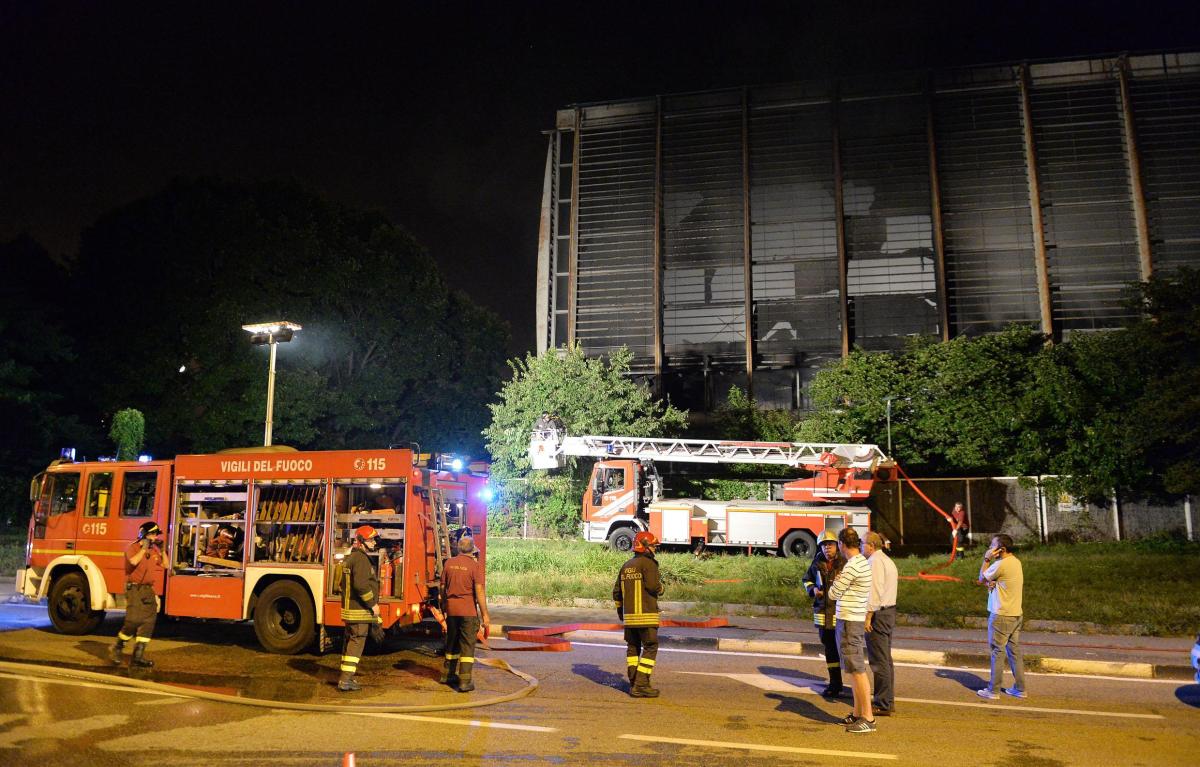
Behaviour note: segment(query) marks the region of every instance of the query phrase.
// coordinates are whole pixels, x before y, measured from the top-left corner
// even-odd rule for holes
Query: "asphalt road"
[[[1200,751],[1200,686],[1164,681],[1030,675],[1030,699],[985,702],[973,693],[984,681],[979,671],[902,665],[897,670],[898,716],[880,720],[877,734],[850,735],[834,722],[849,711],[848,702],[827,702],[818,696],[824,670],[821,661],[793,657],[677,650],[662,651],[654,683],[663,691],[660,700],[632,700],[625,694],[624,647],[576,643],[573,652],[504,652],[504,640],[493,640],[493,653],[538,678],[541,686],[531,697],[491,707],[427,714],[305,713],[212,702],[21,672],[0,671],[0,765],[97,765],[340,765],[345,753],[354,752],[357,765],[491,764],[716,765],[849,763],[853,764],[1092,765],[1191,765]],[[271,656],[259,652],[247,627],[218,624],[175,624],[150,645],[158,666],[143,677],[176,684],[310,702],[343,700],[331,687],[338,659],[333,655]],[[420,645],[366,657],[361,675],[368,688],[355,700],[446,704],[520,688],[520,680],[494,668],[479,669],[477,693],[458,695],[436,684],[437,659]],[[0,633],[0,658],[105,670],[102,656],[117,625],[110,619],[95,637],[63,637],[31,622]]]

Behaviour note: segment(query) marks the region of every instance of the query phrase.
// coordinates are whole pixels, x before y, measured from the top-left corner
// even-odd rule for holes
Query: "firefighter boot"
[[[640,698],[655,698],[659,696],[659,690],[650,686],[650,675],[638,670],[636,678],[630,693],[631,697]]]
[[[631,689],[636,679],[638,658],[637,656],[629,656],[627,659],[627,676],[631,687]]]
[[[131,666],[145,668],[149,668],[154,666],[154,662],[144,658],[145,648],[146,642],[137,642],[134,648],[131,662]]]
[[[126,641],[119,636],[118,637],[115,643],[110,649],[109,657],[112,664],[115,665],[121,665],[123,657],[123,651]]]
[[[337,689],[342,692],[353,692],[360,691],[362,688],[360,684],[356,681],[353,675],[343,674],[337,686]]]
[[[460,672],[457,690],[463,693],[469,692],[475,689],[472,679],[472,664],[464,664],[464,669]]]
[[[458,682],[457,667],[458,663],[458,659],[449,659],[444,661],[441,675],[438,680],[440,684],[448,685],[452,687],[456,687]]]

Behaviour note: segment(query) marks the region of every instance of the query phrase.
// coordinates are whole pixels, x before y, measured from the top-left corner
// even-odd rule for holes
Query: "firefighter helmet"
[[[820,540],[820,544],[829,543],[838,543],[838,538],[836,533],[831,530],[825,530],[822,534]]]
[[[356,538],[360,543],[364,543],[375,538],[378,533],[371,525],[362,525],[355,529],[355,534]]]
[[[159,535],[163,533],[161,529],[155,522],[151,521],[142,524],[139,528],[138,539],[142,539],[152,535]]]
[[[659,545],[659,541],[654,534],[648,531],[641,531],[636,534],[633,545],[633,551],[643,553],[651,551]]]

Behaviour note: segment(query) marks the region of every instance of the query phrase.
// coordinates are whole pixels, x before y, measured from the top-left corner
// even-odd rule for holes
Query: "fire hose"
[[[950,558],[945,562],[934,566],[926,570],[919,571],[917,576],[901,576],[900,580],[923,580],[933,582],[962,582],[961,578],[945,574],[937,574],[930,571],[943,569],[950,566],[955,560],[957,551],[955,543],[955,537],[958,529],[952,517],[931,500],[907,474],[897,462],[895,467],[901,476],[908,481],[909,485],[922,499],[951,525],[952,531]]]
[[[529,643],[530,646],[497,648],[506,651],[538,651],[565,652],[573,649],[570,641],[560,635],[576,631],[619,631],[625,629],[622,623],[571,623],[546,627],[513,629],[505,632],[505,638],[511,641]],[[728,618],[720,617],[702,620],[661,619],[659,627],[698,628],[711,628],[729,626]]]

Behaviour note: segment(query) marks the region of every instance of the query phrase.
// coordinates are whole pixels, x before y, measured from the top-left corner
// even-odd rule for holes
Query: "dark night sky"
[[[1200,3],[1101,1],[1068,4],[1016,1],[932,3],[570,2],[324,3],[44,3],[31,0],[0,0],[0,242],[26,231],[57,255],[73,254],[82,228],[116,205],[156,192],[173,176],[293,177],[343,203],[381,210],[414,233],[440,263],[449,281],[510,321],[515,353],[532,347],[535,252],[545,146],[541,131],[552,127],[554,110],[571,103],[846,74],[1138,50],[1200,47]]]

